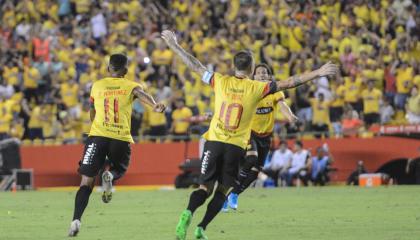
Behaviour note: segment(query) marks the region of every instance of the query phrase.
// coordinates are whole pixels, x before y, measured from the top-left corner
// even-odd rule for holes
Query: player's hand
[[[209,120],[213,117],[213,113],[211,112],[207,112],[204,114],[205,120]]]
[[[177,44],[177,41],[175,33],[169,30],[165,30],[163,31],[162,31],[161,35],[162,39],[164,39],[168,46],[172,46]]]
[[[156,113],[157,112],[161,113],[165,111],[166,107],[165,105],[161,103],[157,103],[157,105],[156,103],[153,109]]]
[[[291,123],[297,123],[299,120],[299,118],[293,114],[292,115],[288,117],[288,121]]]
[[[316,71],[318,71],[318,76],[321,77],[335,75],[338,73],[339,69],[337,65],[332,63],[329,61]]]

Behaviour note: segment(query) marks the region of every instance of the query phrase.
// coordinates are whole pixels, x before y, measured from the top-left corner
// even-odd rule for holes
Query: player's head
[[[127,72],[127,65],[128,61],[127,57],[123,54],[117,53],[119,54],[114,54],[110,56],[108,70],[112,75],[116,75],[119,77],[120,77],[124,76]]]
[[[367,83],[369,84],[367,84],[369,89],[370,89],[370,90],[374,88],[375,82],[373,79],[369,79]]]
[[[253,73],[254,67],[254,59],[251,52],[246,50],[243,50],[235,54],[233,61],[234,63],[235,71],[239,71],[242,72],[248,76],[252,76],[250,75]]]
[[[253,79],[260,81],[268,81],[272,80],[272,73],[270,68],[267,64],[261,63],[262,64],[257,64],[255,67],[253,75]]]
[[[281,151],[285,151],[287,148],[287,141],[283,140],[281,140],[280,143],[279,148]]]
[[[185,106],[185,102],[183,98],[178,98],[177,100],[176,98],[175,105],[177,109],[179,109],[183,108]]]
[[[324,151],[323,147],[318,147],[317,150],[317,155],[318,157],[322,157],[324,153]]]
[[[303,146],[303,144],[300,140],[296,140],[295,142],[294,149],[295,147],[295,151],[299,151],[302,150]]]

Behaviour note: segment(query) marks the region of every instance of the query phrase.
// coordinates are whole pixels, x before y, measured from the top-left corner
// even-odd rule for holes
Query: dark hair
[[[266,69],[268,74],[271,76],[272,75],[272,71],[270,67],[266,64],[264,63],[259,63],[261,64],[257,64],[254,69],[253,77],[255,76],[257,68],[258,68],[262,67]]]
[[[126,66],[128,61],[127,57],[123,54],[117,53],[119,54],[114,54],[110,56],[109,66],[112,70],[117,72],[123,70]]]
[[[244,50],[245,51],[241,51],[234,55],[234,65],[237,70],[241,71],[248,70],[250,69],[252,65],[253,59],[252,53],[250,51]]]
[[[302,141],[298,140],[297,141],[296,139],[295,144],[301,147],[303,147],[303,145]]]
[[[283,140],[281,140],[279,144],[280,145],[285,144],[287,147],[287,141]]]

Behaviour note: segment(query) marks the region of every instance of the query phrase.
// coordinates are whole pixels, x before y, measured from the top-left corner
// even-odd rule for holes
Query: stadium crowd
[[[232,55],[241,48],[253,51],[257,63],[264,62],[271,66],[278,82],[292,75],[315,69],[329,59],[341,64],[341,75],[334,79],[320,78],[312,84],[286,91],[287,101],[300,119],[299,124],[288,124],[281,112],[277,114],[276,134],[291,134],[312,131],[318,137],[332,132],[335,136],[354,135],[374,124],[405,123],[420,124],[420,3],[414,0],[325,0],[303,1],[271,0],[161,0],[157,1],[141,0],[102,1],[86,0],[0,0],[0,138],[16,137],[23,139],[59,139],[65,143],[78,142],[90,126],[89,110],[89,93],[92,82],[107,76],[107,58],[111,53],[124,52],[130,59],[127,78],[138,82],[156,98],[169,106],[165,114],[157,113],[139,103],[134,104],[132,119],[132,133],[134,137],[149,135],[164,137],[169,134],[185,137],[190,133],[204,133],[208,124],[202,116],[212,111],[213,97],[210,87],[201,83],[199,77],[187,71],[159,37],[159,32],[164,29],[175,29],[187,49],[191,50],[210,69],[223,73],[230,73]]]

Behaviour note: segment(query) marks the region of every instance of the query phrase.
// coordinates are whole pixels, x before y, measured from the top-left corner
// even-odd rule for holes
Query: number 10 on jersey
[[[234,103],[228,104],[225,102],[223,102],[220,111],[219,115],[219,119],[223,122],[226,129],[230,130],[234,130],[238,128],[241,120],[243,110],[243,106],[242,105],[238,103]]]
[[[113,98],[112,102],[110,98],[105,98],[104,101],[105,120],[105,122],[109,123],[111,118],[110,107],[110,103],[111,101],[113,105],[113,117],[114,123],[118,123],[119,121],[119,107],[118,98]]]

